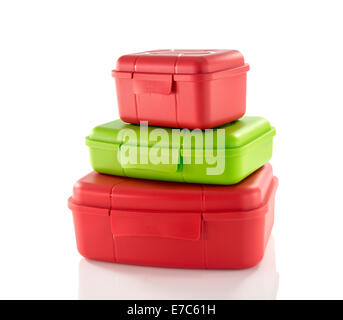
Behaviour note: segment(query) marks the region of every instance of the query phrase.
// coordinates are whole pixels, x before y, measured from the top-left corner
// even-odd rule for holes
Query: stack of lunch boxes
[[[95,127],[85,140],[90,152],[91,163],[94,170],[75,184],[69,206],[73,213],[78,251],[86,258],[121,263],[156,266],[194,268],[247,268],[255,265],[261,260],[272,229],[274,218],[274,203],[277,181],[268,162],[272,155],[272,147],[275,130],[265,118],[254,116],[244,116],[246,107],[246,74],[249,68],[240,52],[235,50],[159,50],[126,55],[119,58],[112,74],[116,82],[119,111],[121,120],[112,121]]]

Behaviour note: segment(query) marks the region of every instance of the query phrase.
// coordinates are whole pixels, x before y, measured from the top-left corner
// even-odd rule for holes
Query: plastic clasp
[[[170,213],[166,212],[140,212],[124,210],[111,209],[111,224],[112,234],[117,237],[123,237],[127,236],[136,237],[149,237],[170,238],[188,240],[199,240],[201,235],[201,213],[196,213],[174,212]]]
[[[173,173],[179,171],[182,166],[182,160],[181,153],[179,148],[175,148],[165,149],[158,152],[159,156],[155,159],[151,147],[143,146],[137,146],[125,144],[122,144],[119,149],[119,157],[122,168],[127,169],[134,169],[150,171],[164,173]]]
[[[155,74],[133,73],[133,92],[136,94],[154,94],[169,95],[172,93],[173,83],[173,75],[169,74]]]

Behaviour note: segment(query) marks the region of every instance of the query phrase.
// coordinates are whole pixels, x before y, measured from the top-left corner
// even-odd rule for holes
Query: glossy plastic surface
[[[272,155],[273,136],[275,135],[275,130],[266,119],[259,117],[246,117],[213,130],[213,137],[209,139],[209,132],[199,131],[192,132],[193,137],[189,140],[184,137],[177,141],[172,138],[173,129],[163,128],[168,136],[166,140],[160,139],[159,147],[168,149],[167,153],[162,152],[163,156],[163,163],[154,163],[148,156],[152,151],[152,147],[156,144],[154,132],[158,128],[149,126],[145,134],[140,126],[128,124],[118,120],[95,127],[91,133],[86,139],[86,143],[89,147],[91,163],[94,170],[101,173],[145,179],[196,183],[219,184],[227,185],[237,183],[269,161]],[[131,144],[124,140],[123,132],[129,129],[137,139],[137,144]],[[220,148],[216,162],[211,163],[206,156],[206,152],[213,149],[215,155]],[[225,145],[217,144],[219,129],[225,130]],[[123,161],[122,157],[137,153],[137,161]],[[195,142],[200,140],[202,147],[197,147]],[[141,161],[143,156],[147,156],[146,162]],[[177,163],[173,162],[173,157],[178,159]],[[134,150],[138,144],[138,151]],[[209,170],[213,170],[209,175]]]
[[[244,115],[246,106],[246,73],[249,69],[241,53],[236,50],[156,50],[141,53],[125,55],[119,58],[117,62],[117,68],[111,73],[116,81],[117,94],[120,117],[123,121],[137,124],[141,121],[149,121],[150,125],[180,128],[198,128],[202,129],[213,128],[238,119]]]
[[[272,228],[274,216],[274,198],[278,180],[273,176],[271,165],[267,164],[240,183],[234,186],[216,186],[152,181],[104,175],[93,172],[78,181],[74,187],[73,195],[69,200],[69,206],[73,214],[78,250],[85,258],[122,263],[171,267],[206,268],[246,268],[256,265],[262,258]]]

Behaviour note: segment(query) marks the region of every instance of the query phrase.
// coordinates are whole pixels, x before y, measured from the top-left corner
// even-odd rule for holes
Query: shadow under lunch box
[[[125,122],[139,124],[140,121],[149,121],[149,125],[181,128],[198,128],[202,129],[213,128],[238,119],[244,115],[246,108],[246,74],[249,69],[249,65],[245,63],[243,55],[238,50],[157,50],[125,55],[118,59],[116,69],[111,73],[116,80],[117,95],[120,117]]]
[[[269,161],[272,155],[273,137],[276,131],[265,118],[245,116],[241,119],[212,130],[197,130],[162,128],[147,126],[128,124],[118,120],[95,127],[86,139],[86,143],[90,150],[90,158],[93,169],[100,173],[137,178],[167,181],[229,185],[237,183]]]
[[[120,263],[157,266],[195,268],[247,268],[255,265],[261,260],[272,229],[274,218],[274,200],[277,187],[277,178],[273,176],[271,164],[267,164],[235,186],[220,186],[151,181],[105,175],[93,172],[81,179],[74,185],[73,194],[69,201],[69,208],[72,210],[78,250],[86,258]]]

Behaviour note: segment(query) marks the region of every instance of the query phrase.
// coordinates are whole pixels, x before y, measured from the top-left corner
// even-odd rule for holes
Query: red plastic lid
[[[236,185],[225,186],[215,185],[207,185],[156,181],[104,175],[94,172],[92,172],[78,181],[75,185],[72,200],[74,204],[103,208],[126,210],[163,212],[216,212],[239,211],[251,210],[260,207],[264,204],[273,179],[273,174],[271,164],[267,164]]]
[[[230,186],[206,185],[152,181],[105,175],[93,172],[81,179],[75,184],[73,194],[69,201],[69,207],[73,210],[77,208],[77,213],[110,216],[110,220],[112,232],[116,237],[125,236],[160,237],[191,240],[198,240],[201,236],[201,228],[202,220],[209,221],[220,221],[230,219],[249,219],[265,213],[264,206],[271,191],[276,189],[276,180],[273,176],[271,164],[267,164],[238,184]]]
[[[117,62],[117,67],[116,71],[132,72],[151,73],[185,74],[209,73],[239,67],[245,65],[243,56],[238,50],[227,50],[210,49],[206,50],[157,50],[125,55],[120,57]]]

